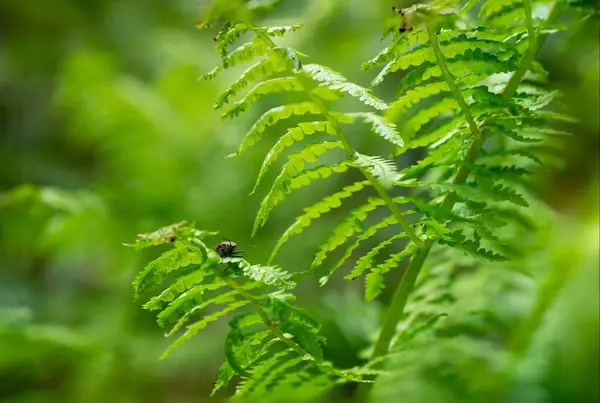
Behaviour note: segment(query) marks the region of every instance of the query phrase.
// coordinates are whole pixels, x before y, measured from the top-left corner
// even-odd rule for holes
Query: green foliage
[[[328,66],[302,63],[306,56],[292,48],[277,45],[272,39],[297,30],[302,26],[260,28],[247,22],[227,21],[216,39],[221,63],[203,78],[211,79],[224,70],[257,59],[217,98],[215,109],[226,108],[222,118],[236,117],[272,93],[295,93],[292,103],[273,107],[258,118],[238,148],[236,156],[258,142],[267,130],[293,119],[264,158],[252,194],[279,158],[292,148],[256,214],[252,235],[265,226],[272,210],[296,189],[311,185],[313,181],[355,168],[367,180],[355,182],[307,208],[278,240],[271,254],[270,263],[292,236],[308,231],[311,224],[365,188],[377,192],[349,213],[319,246],[310,268],[293,276],[276,267],[252,265],[240,258],[220,258],[200,242],[201,233],[189,233],[190,241],[175,239],[174,247],[145,268],[133,283],[137,294],[155,286],[174,272],[186,272],[172,286],[146,304],[147,309],[160,309],[159,324],[176,321],[172,335],[194,314],[209,304],[222,304],[226,307],[194,323],[164,354],[183,344],[209,323],[248,304],[258,307],[258,314],[247,312],[232,318],[226,344],[227,362],[222,366],[215,390],[224,386],[236,374],[243,377],[236,391],[240,397],[276,393],[279,384],[298,385],[308,381],[319,390],[329,388],[335,378],[358,381],[379,375],[377,368],[393,347],[391,355],[406,365],[403,351],[429,347],[441,322],[457,326],[444,310],[460,296],[454,288],[458,273],[445,271],[423,283],[418,275],[431,249],[452,253],[455,263],[468,256],[476,262],[499,264],[524,255],[526,247],[515,244],[513,237],[527,227],[522,218],[533,200],[531,179],[546,162],[546,154],[526,145],[550,142],[558,132],[549,128],[550,121],[571,121],[560,113],[548,109],[557,93],[546,90],[547,72],[531,57],[537,52],[539,36],[528,2],[487,2],[479,8],[479,18],[468,15],[477,2],[470,2],[461,8],[453,1],[435,1],[428,5],[416,5],[402,11],[403,23],[411,29],[394,33],[388,46],[362,67],[367,71],[383,65],[371,85],[381,85],[389,75],[404,71],[397,95],[389,104]],[[386,320],[369,365],[354,372],[336,370],[323,362],[323,338],[319,335],[320,323],[285,300],[281,293],[262,294],[262,286],[271,286],[281,291],[294,289],[297,280],[319,269],[338,248],[349,243],[319,282],[323,287],[352,257],[361,245],[378,238],[375,245],[358,258],[345,278],[353,280],[365,274],[365,300],[372,301],[386,289],[386,274],[408,261],[388,315],[397,319]],[[363,154],[354,149],[341,124],[369,123],[373,135],[384,139],[390,150],[387,157]],[[329,103],[348,95],[366,106],[385,113],[337,111]],[[417,148],[426,155],[413,165],[399,170],[394,158]],[[205,283],[212,274],[214,290],[228,285],[234,289],[207,300],[199,300],[211,287]],[[502,27],[501,21],[518,10],[527,21]],[[327,153],[327,165],[323,156],[330,149],[344,150],[346,157],[331,164],[333,153]],[[413,197],[393,197],[389,194],[397,188],[412,188]],[[231,52],[226,51],[243,33],[252,37]],[[376,209],[385,206],[391,212],[371,223]],[[190,275],[185,268],[195,264],[203,274]],[[215,271],[221,263],[232,268],[231,274]],[[335,137],[333,141],[318,142],[322,134]],[[243,275],[249,283],[239,284],[232,278]],[[269,331],[247,329],[263,323]],[[235,102],[234,98],[248,87],[252,87]],[[420,282],[412,295],[411,290],[418,278]]]
[[[225,349],[226,362],[222,365],[213,393],[226,385],[237,375],[242,378],[237,388],[236,396],[241,397],[259,398],[280,388],[305,384],[311,387],[318,387],[321,392],[351,376],[335,369],[328,363],[323,361],[322,346],[325,340],[320,334],[320,324],[306,312],[288,302],[290,296],[282,293],[296,286],[289,273],[277,267],[253,265],[241,258],[229,257],[222,258],[213,250],[206,247],[201,238],[206,232],[196,230],[192,224],[181,223],[139,236],[138,241],[131,246],[137,249],[164,243],[155,241],[166,231],[177,229],[176,239],[171,241],[172,247],[146,266],[137,276],[133,284],[136,295],[148,292],[167,280],[171,285],[144,304],[144,309],[157,312],[157,322],[161,327],[175,323],[165,336],[172,336],[185,329],[163,354],[163,359],[189,341],[198,333],[210,324],[232,313],[236,313],[229,322],[230,330],[226,338]],[[239,311],[250,306],[254,311]],[[352,376],[352,380],[359,381],[361,377]],[[193,319],[194,323],[186,324]]]

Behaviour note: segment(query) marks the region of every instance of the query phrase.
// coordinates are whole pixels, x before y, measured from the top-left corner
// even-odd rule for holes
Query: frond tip
[[[379,181],[380,184],[387,188],[391,188],[399,177],[399,173],[397,171],[396,165],[392,162],[376,156],[369,156],[356,152],[354,161],[357,166],[364,168]]]

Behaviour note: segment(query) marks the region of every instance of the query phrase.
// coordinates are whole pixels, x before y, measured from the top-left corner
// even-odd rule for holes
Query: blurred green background
[[[228,72],[212,82],[197,82],[197,78],[218,63],[210,30],[198,31],[199,5],[196,0],[149,1],[73,0],[36,1],[4,0],[0,2],[0,192],[7,192],[0,199],[0,402],[202,402],[208,396],[222,358],[226,322],[215,324],[163,362],[157,359],[168,344],[151,315],[133,300],[131,282],[135,274],[157,252],[137,253],[121,246],[142,232],[185,219],[244,245],[253,244],[257,249],[245,248],[250,262],[265,262],[277,238],[301,210],[329,191],[352,182],[352,174],[334,178],[293,196],[274,211],[272,221],[253,240],[248,237],[262,194],[248,196],[269,141],[239,157],[226,160],[260,112],[265,110],[266,103],[233,121],[222,121],[211,105],[239,71]],[[531,381],[544,390],[542,401],[597,401],[598,331],[598,210],[599,56],[597,19],[590,19],[580,27],[557,35],[547,43],[539,57],[551,74],[551,86],[561,89],[566,110],[580,120],[564,154],[564,165],[542,176],[540,197],[558,212],[551,220],[552,234],[543,238],[556,270],[568,272],[540,331],[538,345],[553,351],[537,369]],[[353,0],[282,1],[266,23],[304,23],[306,28],[284,39],[314,61],[332,67],[365,86],[375,74],[360,72],[360,64],[381,49],[380,30],[394,2]],[[362,285],[338,279],[319,289],[314,277],[298,287],[299,302],[322,320],[328,341],[327,358],[341,366],[355,365],[379,323],[381,304],[389,301],[389,293],[373,304],[362,303]],[[278,261],[288,271],[306,270],[317,244],[330,232],[341,211],[321,220],[310,235],[304,234],[285,247]],[[383,148],[358,132],[349,133],[358,149],[384,154]],[[536,293],[532,291],[515,303],[525,316]],[[395,92],[393,78],[375,92],[388,100]],[[540,282],[551,268],[542,260],[526,263],[539,266]],[[266,102],[278,104],[276,96]]]

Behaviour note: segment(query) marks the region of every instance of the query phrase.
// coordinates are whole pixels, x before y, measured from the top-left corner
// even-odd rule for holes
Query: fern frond
[[[253,235],[261,227],[265,224],[268,217],[273,208],[287,196],[292,190],[309,185],[315,179],[327,178],[334,173],[339,173],[347,171],[349,167],[354,165],[353,161],[345,160],[336,164],[319,166],[305,170],[299,170],[291,163],[286,164],[282,171],[276,179],[270,191],[261,203],[253,228]],[[294,161],[299,161],[295,158]]]
[[[362,64],[361,69],[367,71],[372,69],[377,66],[386,64],[394,60],[399,55],[407,51],[411,46],[427,44],[429,40],[427,33],[423,30],[416,30],[403,35],[394,37],[391,43],[382,51],[372,59]]]
[[[232,118],[251,107],[255,102],[263,96],[271,93],[280,92],[301,92],[306,90],[296,77],[281,77],[267,80],[258,84],[253,88],[239,101],[230,105],[228,109],[222,114],[222,118]]]
[[[447,66],[452,75],[460,80],[461,85],[470,85],[475,80],[479,81],[494,74],[505,73],[512,71],[515,67],[514,59],[500,60],[496,55],[484,52],[482,48],[478,48],[473,50],[468,50],[463,54],[447,60]],[[400,93],[404,92],[413,87],[415,87],[428,80],[442,77],[442,72],[437,64],[430,62],[412,70],[404,76],[400,84],[399,89]]]
[[[368,302],[374,299],[385,289],[385,279],[384,275],[395,267],[397,267],[402,260],[415,252],[416,248],[415,244],[409,243],[402,252],[393,254],[383,263],[373,268],[369,274],[365,278],[365,298]]]
[[[419,112],[404,122],[403,121],[402,129],[407,131],[406,136],[412,138],[419,130],[433,119],[445,114],[452,114],[460,108],[457,101],[449,97],[448,98],[444,98],[438,102],[428,107],[419,110]]]
[[[328,85],[327,84],[327,88],[334,91],[338,91],[344,93],[356,98],[365,104],[379,110],[384,110],[388,108],[387,104],[379,98],[371,94],[369,90],[363,87],[353,83],[347,82],[341,82]]]
[[[498,41],[482,39],[461,34],[442,44],[442,52],[445,58],[451,59],[468,52],[472,52],[477,49],[484,53],[489,53],[497,56],[500,61],[509,60],[517,54],[516,50],[508,44]],[[411,67],[417,67],[427,63],[434,63],[436,59],[430,46],[426,45],[415,48],[400,55],[395,59],[387,64],[384,68],[375,78],[372,83],[373,86],[380,84],[386,76],[399,70],[405,70]]]
[[[374,133],[378,135],[393,144],[400,147],[404,146],[404,141],[400,135],[397,130],[396,125],[386,119],[386,118],[373,113],[354,113],[350,116],[362,117],[365,123],[370,124]]]
[[[330,277],[351,257],[353,253],[360,245],[364,241],[372,237],[380,230],[398,222],[394,216],[389,216],[383,220],[365,229],[347,249],[344,253],[332,267],[327,275],[320,278],[319,282],[322,287],[327,283]]]
[[[202,231],[195,229],[193,225],[185,221],[184,221],[160,228],[153,232],[145,234],[139,234],[137,240],[132,244],[123,244],[124,246],[131,247],[136,250],[140,250],[145,248],[167,244],[174,242],[176,239],[183,240],[193,237],[198,239],[202,239],[209,236],[213,236],[218,234],[218,232],[210,231]]]
[[[267,154],[260,169],[254,188],[250,194],[254,193],[270,164],[276,160],[286,147],[290,147],[297,141],[303,140],[306,135],[311,135],[320,132],[331,134],[335,134],[335,130],[330,122],[324,121],[315,121],[313,122],[305,122],[299,123],[297,127],[291,128],[280,138]],[[324,150],[328,147],[338,147],[332,145],[340,143],[330,142],[312,146],[305,148],[299,156],[310,162],[315,162],[316,156],[320,155],[317,151]]]
[[[172,351],[180,347],[194,336],[201,330],[205,328],[208,324],[217,320],[221,317],[242,307],[250,303],[246,300],[239,300],[228,305],[223,309],[207,316],[191,325],[187,327],[186,332],[174,341],[165,351],[161,357],[161,359],[168,357]]]
[[[220,109],[229,102],[230,97],[234,96],[247,87],[251,82],[256,81],[261,78],[272,76],[273,74],[283,72],[287,70],[287,64],[278,58],[267,57],[258,61],[243,72],[241,76],[225,91],[218,95],[215,105],[214,104],[215,109]]]
[[[244,275],[253,280],[259,283],[262,283],[269,286],[273,286],[281,290],[290,290],[296,287],[296,283],[291,280],[291,275],[287,272],[276,266],[272,266],[252,265],[245,260],[240,258],[227,258],[222,261],[226,263],[232,262],[241,268]]]
[[[393,162],[380,157],[364,155],[356,152],[354,161],[357,166],[365,168],[366,170],[378,180],[381,185],[387,188],[391,188],[398,177],[397,167]]]
[[[497,184],[493,185],[482,183],[470,183],[461,185],[453,184],[445,184],[435,183],[424,186],[429,186],[433,189],[442,191],[444,193],[450,192],[455,193],[463,200],[487,202],[490,201],[509,202],[522,207],[528,207],[529,205],[525,197],[516,190],[509,187],[503,184]]]
[[[300,102],[302,103],[290,104],[273,108],[263,114],[254,124],[245,136],[240,146],[238,147],[237,154],[241,153],[260,140],[260,135],[269,127],[274,125],[280,121],[287,119],[293,116],[301,116],[309,114],[314,115],[322,114],[319,106],[312,102]]]
[[[311,224],[313,220],[319,219],[322,215],[332,210],[341,206],[343,199],[349,198],[355,193],[370,185],[370,181],[364,181],[360,182],[356,182],[351,185],[347,186],[340,191],[326,197],[312,206],[305,208],[305,214],[297,218],[295,222],[289,227],[279,239],[272,252],[269,262],[272,262],[278,252],[284,244],[288,241],[290,237],[302,233]]]
[[[393,236],[380,243],[364,255],[359,258],[348,276],[343,277],[348,280],[354,280],[362,275],[367,270],[371,269],[375,262],[377,255],[384,249],[390,245],[396,240],[406,237],[406,234],[402,233]]]
[[[509,259],[503,255],[482,247],[478,239],[468,239],[461,230],[452,232],[449,240],[440,240],[440,243],[448,245],[458,250],[477,258],[493,262],[503,262]]]
[[[403,96],[391,104],[387,113],[394,114],[393,116],[400,115],[402,114],[422,100],[434,95],[436,95],[442,92],[449,92],[450,90],[446,82],[444,81],[437,82],[432,82],[409,91]]]
[[[157,317],[158,324],[163,327],[172,322],[176,322],[170,331],[166,333],[166,336],[171,336],[178,332],[193,316],[202,311],[211,305],[235,305],[238,300],[239,290],[232,290],[221,293],[205,300],[202,299],[202,294],[211,287],[204,290],[193,290],[188,295],[187,293],[175,300],[166,308],[159,313]],[[257,284],[249,284],[247,289],[257,288]],[[219,318],[215,317],[216,318],[207,320],[207,324]],[[216,288],[217,289],[222,288],[224,284]]]
[[[304,66],[303,67],[303,71],[314,80],[320,83],[319,87],[324,87],[332,91],[344,93],[356,98],[365,104],[379,110],[384,110],[388,108],[387,104],[377,97],[371,94],[369,90],[356,84],[347,81],[345,77],[339,73],[332,70],[324,66],[313,64],[309,64]]]
[[[260,38],[256,37],[252,41],[245,43],[237,48],[229,54],[225,54],[221,63],[209,72],[200,77],[201,80],[212,80],[222,71],[233,67],[239,64],[247,62],[264,55],[267,49],[266,43]]]
[[[181,241],[175,241],[175,248],[165,253],[155,260],[149,263],[136,277],[133,283],[136,299],[143,292],[161,283],[168,274],[181,268],[192,264],[199,265],[213,266],[217,264],[219,260],[217,254],[206,252],[206,249],[198,248],[197,251],[191,252]]]
[[[304,24],[291,24],[293,25],[278,26],[274,26],[263,28],[256,28],[257,30],[265,32],[268,35],[272,37],[281,37],[290,32],[294,32],[302,28]]]
[[[363,231],[365,227],[361,222],[367,217],[368,213],[385,204],[385,202],[381,199],[373,197],[369,197],[366,204],[363,205],[350,211],[350,215],[336,226],[333,231],[333,234],[327,238],[325,242],[321,245],[312,263],[310,270],[313,270],[320,266],[330,252],[334,250],[357,232]]]

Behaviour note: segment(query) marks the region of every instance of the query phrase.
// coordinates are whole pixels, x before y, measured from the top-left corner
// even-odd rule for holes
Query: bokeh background
[[[327,192],[352,182],[352,175],[335,178],[292,196],[276,209],[268,226],[251,240],[249,236],[262,193],[248,197],[268,142],[237,158],[227,159],[265,104],[233,121],[222,121],[212,106],[217,94],[235,77],[236,70],[208,83],[196,79],[218,63],[211,30],[197,31],[200,3],[195,0],[146,1],[80,0],[33,1],[1,0],[0,5],[0,209],[0,402],[202,402],[207,398],[222,358],[226,322],[215,324],[163,362],[157,359],[169,343],[150,315],[133,299],[131,282],[135,274],[157,252],[137,253],[121,245],[141,233],[185,219],[246,246],[248,261],[265,262],[277,238],[301,210]],[[552,299],[539,342],[544,363],[531,381],[544,388],[543,401],[590,402],[598,400],[598,241],[599,36],[597,16],[577,27],[553,36],[538,56],[551,74],[551,86],[560,89],[565,110],[579,119],[562,157],[565,162],[542,176],[539,196],[553,211],[550,232],[543,238],[558,276],[557,297]],[[353,0],[282,0],[267,23],[303,23],[308,27],[284,39],[319,63],[335,68],[353,80],[366,86],[375,73],[360,72],[360,64],[379,51],[382,24],[394,2]],[[327,358],[341,366],[353,366],[378,325],[382,307],[391,297],[385,292],[380,302],[364,304],[361,285],[337,279],[319,289],[314,278],[299,286],[299,303],[322,320],[328,341]],[[278,261],[288,271],[306,270],[316,246],[341,216],[337,213],[319,222],[311,234],[300,236],[284,249]],[[361,150],[384,154],[383,148],[356,132],[350,132],[354,145]],[[388,100],[395,92],[393,79],[375,91]],[[543,280],[547,261],[537,263]],[[277,104],[277,96],[265,102]],[[535,289],[526,298],[535,299]]]

